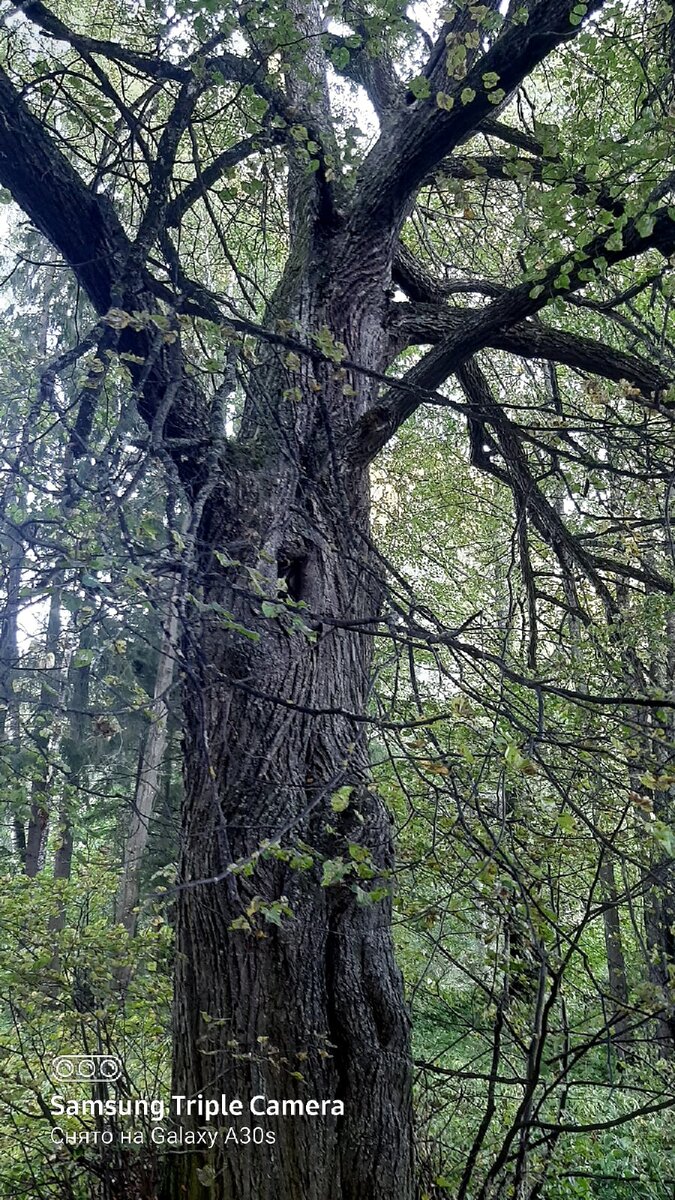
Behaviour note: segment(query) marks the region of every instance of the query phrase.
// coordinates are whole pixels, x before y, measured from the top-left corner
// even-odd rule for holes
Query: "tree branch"
[[[130,242],[116,214],[105,198],[90,191],[73,167],[55,146],[48,134],[18,94],[4,71],[0,67],[0,180],[32,222],[62,254],[98,312],[103,313],[110,307],[113,284],[130,249]]]
[[[470,359],[457,369],[457,378],[466,396],[473,419],[481,424],[488,423],[494,431],[496,445],[505,466],[499,466],[488,454],[473,460],[474,464],[510,487],[518,503],[523,506],[541,537],[555,552],[563,571],[567,572],[572,561],[579,567],[610,610],[616,610],[617,605],[600,573],[604,571],[619,577],[633,579],[667,593],[673,592],[673,583],[656,572],[643,570],[586,550],[572,534],[551,502],[546,498],[534,476],[522,445],[520,432],[495,399],[486,378],[475,359]]]
[[[0,180],[32,222],[63,256],[98,314],[106,314],[114,302],[123,307],[156,309],[157,305],[144,272],[136,264],[133,291],[125,294],[125,268],[134,248],[108,200],[88,188],[13,87],[5,72],[0,69]],[[140,359],[143,366],[130,366],[136,383],[142,381],[139,411],[151,428],[161,407],[167,387],[177,385],[173,406],[165,421],[168,435],[178,437],[210,438],[206,403],[194,381],[184,372],[182,357],[176,345],[155,346],[155,331],[126,327],[122,330],[118,347]],[[184,452],[177,456],[178,471],[187,485],[199,483],[198,460]]]
[[[150,188],[145,211],[133,247],[133,255],[139,265],[145,262],[146,255],[152,244],[165,226],[169,199],[169,188],[179,144],[189,122],[201,89],[195,78],[189,78],[180,88],[178,97],[163,130],[158,146],[156,158],[150,173]]]
[[[501,296],[506,289],[504,285],[488,280],[439,280],[431,276],[427,270],[403,243],[399,243],[394,252],[392,274],[393,282],[403,289],[411,300],[439,304],[449,296],[458,292],[481,294],[493,297]]]
[[[507,328],[496,328],[486,346],[528,359],[539,359],[562,364],[592,374],[599,375],[617,382],[625,380],[651,395],[665,389],[672,383],[672,377],[655,362],[613,348],[594,339],[556,329],[530,321],[524,321]],[[466,309],[454,309],[433,304],[401,304],[392,305],[392,335],[398,348],[416,344],[435,344],[460,331],[467,320],[471,318]]]
[[[513,25],[502,33],[491,48],[477,60],[464,78],[457,80],[447,77],[442,109],[435,95],[416,101],[384,132],[361,168],[355,200],[356,225],[364,228],[399,226],[410,197],[428,173],[466,137],[494,115],[496,95],[510,93],[557,45],[575,36],[577,29],[569,22],[575,0],[541,0],[531,12],[526,25]],[[498,88],[487,89],[484,75],[497,76]]]
[[[209,48],[202,47],[197,55],[191,54],[181,63],[174,63],[167,57],[136,51],[111,40],[95,38],[73,31],[40,0],[30,0],[17,4],[18,9],[47,35],[67,44],[84,56],[96,55],[118,64],[124,64],[153,79],[186,83],[192,75],[191,64]],[[278,112],[286,116],[288,107],[282,92],[267,79],[265,66],[251,59],[221,50],[216,56],[210,54],[203,59],[202,73],[216,75],[225,81],[250,86]]]
[[[381,121],[390,113],[404,106],[405,98],[405,90],[397,77],[390,59],[383,50],[373,58],[363,47],[357,48],[349,45],[349,39],[337,34],[329,33],[324,35],[324,40],[331,49],[349,53],[349,59],[342,66],[334,64],[337,72],[364,89]]]
[[[260,151],[285,140],[287,132],[277,129],[272,129],[259,135],[248,137],[223,151],[205,168],[198,167],[197,178],[187,185],[179,195],[168,204],[166,212],[166,223],[168,227],[178,226],[187,211],[216,183],[225,172]]]
[[[620,248],[609,249],[608,244],[616,230],[610,229],[597,236],[584,249],[581,260],[573,254],[547,268],[538,281],[525,281],[507,290],[482,310],[474,310],[447,337],[404,377],[405,389],[393,389],[347,432],[343,440],[344,451],[352,463],[372,461],[400,426],[424,401],[424,393],[434,391],[470,357],[478,351],[501,340],[507,331],[544,308],[551,299],[569,296],[586,285],[588,264],[600,259],[610,266],[656,248],[666,257],[675,252],[675,223],[670,214],[668,205],[649,215],[649,232],[640,233],[638,217],[627,221],[623,228]],[[672,183],[670,177],[651,195],[662,194]],[[567,281],[561,287],[561,277]]]

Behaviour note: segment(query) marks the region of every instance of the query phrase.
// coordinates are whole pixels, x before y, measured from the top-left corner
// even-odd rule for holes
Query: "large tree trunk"
[[[409,1024],[392,947],[390,874],[393,864],[391,819],[369,782],[366,713],[371,683],[372,638],[364,630],[380,610],[383,581],[369,546],[368,479],[363,469],[314,475],[303,469],[312,448],[362,403],[333,364],[303,366],[301,398],[282,396],[289,383],[271,366],[261,377],[260,394],[276,389],[276,436],[264,429],[270,449],[262,467],[242,472],[227,496],[207,504],[199,534],[204,611],[199,629],[191,622],[190,639],[199,638],[198,669],[186,678],[185,795],[178,912],[174,1092],[190,1096],[241,1098],[245,1117],[220,1120],[221,1127],[261,1124],[275,1135],[275,1145],[218,1144],[211,1159],[197,1152],[177,1158],[171,1195],[182,1200],[409,1200],[414,1195],[410,1083]],[[256,1095],[282,1099],[341,1100],[345,1115],[251,1119],[247,1104]],[[354,347],[353,326],[343,321],[330,326],[355,357],[372,358],[371,342]],[[279,579],[291,603],[270,617],[270,596],[276,598]],[[315,628],[311,636],[291,625],[294,615]],[[255,641],[226,626],[234,621],[255,634]],[[322,887],[343,867],[345,878]],[[264,614],[256,589],[267,594]]]

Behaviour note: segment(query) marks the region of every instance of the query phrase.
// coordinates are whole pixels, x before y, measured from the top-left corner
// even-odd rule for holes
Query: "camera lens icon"
[[[101,1077],[107,1081],[113,1081],[119,1078],[122,1068],[121,1063],[117,1058],[110,1057],[106,1058],[101,1058],[99,1069]]]
[[[72,1059],[64,1056],[53,1060],[53,1067],[54,1073],[57,1079],[64,1081],[72,1079],[75,1073],[75,1065]]]
[[[119,1058],[111,1055],[68,1055],[55,1058],[52,1064],[53,1077],[58,1081],[84,1084],[96,1082],[113,1082],[120,1078],[122,1071],[122,1064]]]

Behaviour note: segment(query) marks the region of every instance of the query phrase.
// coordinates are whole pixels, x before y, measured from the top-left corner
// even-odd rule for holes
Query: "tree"
[[[159,787],[161,766],[166,752],[169,710],[167,698],[173,679],[177,630],[177,614],[171,600],[168,606],[166,627],[163,634],[153,694],[152,722],[140,757],[128,833],[125,843],[122,873],[116,907],[117,920],[132,932],[136,922],[136,908],[139,898],[142,859],[147,846],[153,812]]]
[[[398,614],[388,608],[388,569],[370,531],[370,468],[422,406],[448,407],[466,421],[472,465],[507,487],[513,496],[530,626],[522,684],[537,672],[536,580],[528,571],[531,537],[552,549],[569,613],[585,613],[574,579],[582,576],[609,623],[617,616],[616,585],[625,579],[667,594],[673,587],[657,566],[580,538],[545,481],[565,460],[591,471],[605,460],[576,437],[551,375],[545,432],[527,424],[495,390],[480,353],[490,351],[564,366],[626,385],[645,419],[669,420],[670,372],[645,332],[615,321],[614,282],[633,298],[649,285],[664,290],[663,263],[675,252],[669,69],[671,10],[648,3],[636,13],[557,0],[522,5],[460,4],[437,15],[432,36],[397,5],[246,4],[224,13],[211,6],[70,8],[27,0],[8,16],[0,82],[0,183],[58,253],[86,297],[93,325],[79,347],[88,366],[69,440],[75,462],[83,456],[110,372],[127,372],[120,413],[137,406],[148,450],[180,484],[189,519],[174,560],[182,588],[185,795],[180,836],[174,1029],[174,1093],[340,1098],[344,1118],[278,1124],[274,1157],[241,1146],[237,1155],[186,1153],[172,1162],[170,1196],[276,1200],[410,1200],[414,1193],[409,1022],[391,938],[392,829],[390,815],[373,784],[369,748],[375,635],[395,630]],[[509,225],[518,248],[497,279],[455,272],[467,259],[466,237],[453,235],[456,259],[436,274],[450,198],[481,194],[497,227],[496,197],[526,197],[532,213]],[[364,91],[377,117],[377,135],[366,153],[341,115],[339,76]],[[408,636],[453,647],[453,630],[431,627],[412,607],[406,614]],[[616,100],[581,118],[596,63]],[[554,71],[555,125],[539,115],[538,96]],[[638,40],[638,60],[617,92],[624,40]],[[254,213],[256,245],[248,253],[239,228]],[[565,113],[565,88],[574,89],[573,113]],[[634,704],[660,707],[645,691]],[[462,220],[476,219],[469,199]]]

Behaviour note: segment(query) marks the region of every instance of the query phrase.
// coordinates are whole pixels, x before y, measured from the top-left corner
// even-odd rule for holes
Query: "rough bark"
[[[206,505],[196,544],[205,547],[196,575],[202,584],[203,619],[189,628],[198,666],[186,679],[186,792],[181,839],[175,1026],[175,1090],[189,1094],[343,1100],[344,1117],[264,1121],[278,1139],[268,1153],[255,1146],[218,1151],[213,1162],[221,1200],[255,1195],[258,1200],[408,1200],[413,1190],[408,1020],[392,948],[389,895],[369,903],[367,892],[390,885],[393,857],[390,816],[369,784],[364,718],[369,700],[371,638],[311,621],[310,613],[368,622],[379,613],[382,585],[369,545],[368,480],[365,470],[328,472],[317,482],[307,469],[318,428],[332,438],[369,403],[362,381],[345,380],[333,364],[304,364],[292,380],[271,355],[257,374],[256,396],[273,397],[274,424],[268,424],[252,409],[243,420],[258,424],[263,460],[241,468],[223,495],[214,494]],[[309,330],[322,328],[381,368],[385,343],[374,297],[372,263],[343,269],[342,284],[325,303],[322,283],[331,277],[332,246],[323,248],[323,269],[294,289],[285,281],[276,300]],[[198,1176],[205,1160],[198,1154],[181,1156],[170,1194],[193,1199],[212,1194]],[[354,865],[343,882],[321,887],[324,860],[353,863],[356,854],[372,865],[373,879],[359,880]],[[255,577],[268,597],[285,596],[291,605],[276,616],[265,616],[251,583]],[[256,637],[252,641],[211,615],[214,606]],[[345,786],[353,789],[346,810],[334,812],[330,799]],[[292,614],[307,613],[311,634],[291,627]],[[293,914],[269,918],[275,904],[287,905]],[[301,868],[282,852],[309,855]],[[260,852],[266,838],[279,849]],[[301,390],[289,397],[289,381]],[[223,552],[235,561],[223,566]]]
[[[675,1002],[673,998],[673,977],[675,966],[675,873],[672,860],[661,857],[652,866],[648,876],[649,882],[645,897],[644,912],[645,935],[649,955],[647,967],[649,979],[654,987],[656,1003],[658,1010],[655,1032],[658,1051],[661,1057],[671,1059],[675,1054]]]
[[[402,1008],[400,979],[392,956],[389,899],[360,907],[349,886],[320,887],[321,859],[349,858],[349,843],[363,847],[382,873],[393,866],[390,820],[368,785],[362,728],[347,718],[315,717],[292,706],[362,713],[368,685],[368,649],[358,638],[328,634],[317,646],[306,645],[302,633],[291,637],[261,630],[261,642],[248,654],[234,644],[214,647],[195,693],[187,687],[187,794],[181,841],[183,849],[178,921],[175,1086],[185,1094],[343,1099],[347,1113],[341,1120],[272,1121],[278,1143],[268,1157],[257,1147],[219,1155],[214,1165],[224,1174],[220,1197],[254,1196],[267,1200],[411,1196],[410,1111],[407,1020]],[[307,586],[334,586],[343,605],[356,582],[319,554],[309,569]],[[307,845],[316,863],[307,871],[258,852],[264,838],[279,838],[283,847]],[[182,1157],[175,1195],[208,1196],[195,1182],[201,1157]],[[258,860],[255,872],[195,885],[197,880],[219,878],[231,862]],[[332,794],[347,783],[355,788],[347,811],[336,816],[329,805]],[[280,901],[292,909],[279,928],[264,916],[264,908]],[[207,645],[216,631],[203,629]],[[250,613],[246,623],[260,627]]]

